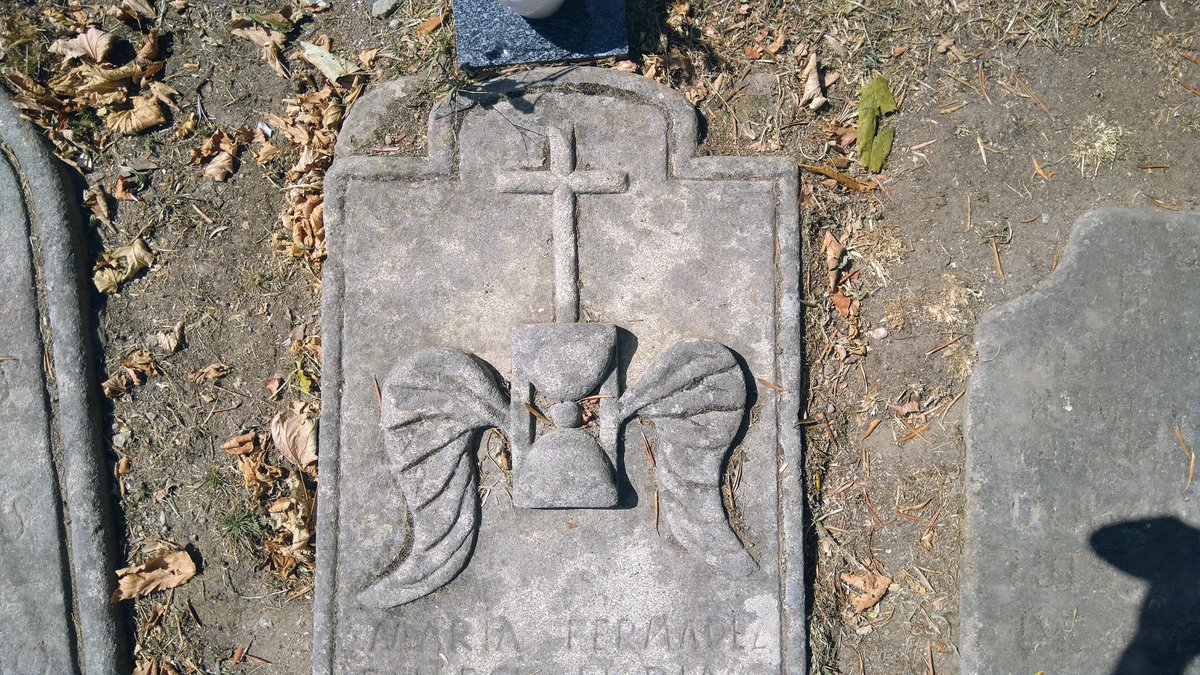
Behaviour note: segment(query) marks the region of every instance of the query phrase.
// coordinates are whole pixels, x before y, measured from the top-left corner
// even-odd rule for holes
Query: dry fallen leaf
[[[815,52],[809,55],[809,59],[801,75],[805,82],[803,94],[799,101],[800,105],[805,105],[812,110],[817,110],[827,102],[827,98],[823,94],[821,81],[817,66],[817,56]]]
[[[49,50],[53,53],[61,54],[69,59],[74,58],[87,57],[97,63],[102,62],[112,46],[115,39],[112,34],[90,26],[85,32],[73,38],[58,40],[53,43]]]
[[[891,583],[890,579],[872,571],[862,575],[853,575],[843,572],[840,580],[860,592],[851,599],[852,605],[857,613],[863,613],[876,605],[886,594]]]
[[[271,437],[280,454],[302,470],[317,462],[315,423],[304,414],[294,415],[285,420],[285,413],[280,413],[271,422]]]
[[[230,368],[226,365],[221,363],[213,363],[201,369],[189,373],[188,378],[193,382],[199,384],[207,381],[221,378],[228,374]]]
[[[93,282],[99,292],[107,294],[116,293],[120,285],[154,263],[154,256],[142,239],[138,238],[130,244],[102,254],[93,275]]]
[[[414,29],[414,34],[418,36],[426,36],[431,34],[440,27],[444,19],[444,14],[439,14],[425,20]]]
[[[220,446],[221,450],[231,455],[239,456],[246,455],[261,449],[265,437],[252,431],[235,437],[226,442]]]
[[[301,41],[302,57],[308,62],[319,69],[332,83],[343,77],[363,72],[358,66],[332,54],[329,50],[316,44]]]
[[[288,77],[287,71],[279,59],[279,51],[287,40],[284,33],[259,26],[252,26],[243,28],[236,28],[231,31],[234,35],[247,39],[262,48],[261,57],[280,77]]]
[[[119,20],[128,21],[133,20],[139,17],[151,20],[155,19],[157,14],[147,0],[122,0],[119,5],[115,5],[108,10],[108,14]]]
[[[132,98],[133,108],[126,110],[115,111],[109,114],[106,120],[106,126],[110,129],[126,135],[132,135],[154,126],[165,123],[166,119],[157,98],[152,96],[137,96]]]
[[[147,63],[152,61],[159,55],[159,40],[160,34],[159,29],[156,27],[150,30],[145,36],[135,55],[135,60],[140,63]]]
[[[160,350],[167,354],[173,354],[178,350],[183,340],[185,324],[181,319],[169,333],[165,332],[160,332],[156,334],[156,341]]]
[[[223,182],[233,173],[234,167],[234,156],[228,152],[223,150],[216,155],[205,167],[203,172],[204,176],[218,182]]]
[[[254,151],[255,162],[260,166],[268,164],[281,154],[280,148],[268,142],[263,144]]]
[[[278,377],[264,380],[264,388],[266,389],[268,400],[277,400],[281,394],[284,388],[286,382],[283,378]]]
[[[118,587],[111,597],[111,602],[118,602],[136,597],[147,595],[153,592],[177,587],[191,579],[196,574],[196,564],[185,550],[176,550],[161,556],[155,556],[143,564],[117,570]]]

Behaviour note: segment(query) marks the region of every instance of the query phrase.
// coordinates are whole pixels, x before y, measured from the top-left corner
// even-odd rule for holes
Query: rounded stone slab
[[[108,599],[115,583],[113,562],[115,550],[107,466],[97,432],[99,404],[87,320],[84,250],[77,212],[60,169],[40,136],[0,91],[0,270],[0,401],[0,517],[0,673],[128,673],[128,654],[118,610]],[[48,357],[51,376],[47,377],[43,359]]]
[[[965,545],[962,567],[961,645],[964,673],[1198,673],[1200,648],[1200,513],[1193,454],[1200,446],[1200,215],[1104,208],[1080,218],[1058,269],[1033,291],[983,316],[977,330],[978,365],[969,386],[966,431],[967,455]]]

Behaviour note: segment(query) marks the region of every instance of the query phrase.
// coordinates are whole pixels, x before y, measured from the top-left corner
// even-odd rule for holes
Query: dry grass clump
[[[1072,162],[1078,166],[1081,176],[1095,178],[1102,167],[1106,166],[1111,169],[1122,148],[1123,129],[1095,115],[1089,115],[1074,133],[1075,139],[1071,153]]]

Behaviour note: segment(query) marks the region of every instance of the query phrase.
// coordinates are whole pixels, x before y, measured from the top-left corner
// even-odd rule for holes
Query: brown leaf
[[[130,244],[102,254],[93,275],[93,282],[99,292],[108,294],[115,293],[120,285],[151,265],[154,261],[154,256],[142,239],[138,238]]]
[[[254,151],[255,162],[260,166],[268,164],[281,154],[281,149],[268,142],[261,145],[258,149]]]
[[[810,54],[809,59],[801,75],[805,82],[803,94],[799,102],[800,105],[805,105],[812,110],[816,110],[823,106],[827,101],[822,91],[822,85],[817,66],[817,56],[815,52]]]
[[[842,258],[845,253],[845,246],[833,235],[828,231],[824,233],[821,250],[825,255],[827,270],[835,270],[840,267]]]
[[[305,468],[317,462],[315,424],[306,414],[294,415],[285,420],[284,413],[280,413],[271,422],[271,437],[280,454],[301,469]]]
[[[418,36],[426,36],[431,34],[440,27],[444,20],[444,14],[439,14],[425,20],[414,29],[414,34]]]
[[[112,194],[114,198],[119,201],[137,201],[136,197],[129,189],[130,180],[122,175],[117,180],[113,187]]]
[[[177,587],[191,579],[196,574],[196,565],[187,551],[177,550],[161,556],[155,556],[143,564],[117,570],[118,586],[110,601],[115,603],[161,590],[165,590]]]
[[[218,182],[223,182],[234,172],[234,156],[226,151],[221,151],[206,165],[202,175]]]
[[[254,432],[249,432],[235,437],[227,441],[220,446],[221,450],[231,455],[239,456],[246,455],[261,449],[264,438],[263,436]]]
[[[856,191],[868,191],[876,189],[879,185],[872,183],[866,183],[858,180],[852,176],[837,171],[827,166],[802,163],[799,165],[802,169],[825,176],[834,180],[839,184]],[[850,135],[850,140],[845,142],[852,142],[854,137]]]
[[[173,97],[179,96],[179,92],[173,88],[159,81],[153,81],[148,84],[150,92],[156,99],[170,108],[177,113],[181,112],[179,106],[174,102]]]
[[[888,408],[901,417],[910,415],[919,412],[921,407],[920,402],[912,400],[900,405],[891,404]]]
[[[264,385],[269,400],[277,400],[284,389],[285,381],[283,378],[276,377],[264,381]]]
[[[169,333],[165,332],[159,332],[156,336],[156,341],[160,350],[168,354],[172,354],[178,351],[179,347],[183,340],[185,323],[181,319]]]
[[[135,55],[136,62],[149,62],[154,60],[159,54],[159,30],[156,26],[145,36]]]
[[[852,575],[844,572],[841,576],[841,580],[848,585],[861,592],[851,599],[852,605],[857,613],[862,613],[875,606],[886,594],[891,583],[890,579],[875,572],[871,571],[861,575]]]
[[[361,50],[358,55],[359,62],[363,65],[364,68],[370,68],[379,56],[382,49],[378,47]]]
[[[243,28],[235,28],[230,32],[235,35],[247,39],[262,48],[261,55],[263,60],[281,77],[287,77],[288,73],[279,59],[279,51],[284,45],[286,38],[284,33],[259,26],[252,26]]]
[[[135,134],[154,126],[165,123],[166,119],[157,100],[154,96],[137,96],[132,99],[133,107],[128,110],[115,111],[109,114],[106,120],[106,126],[111,130],[128,135]]]
[[[229,368],[227,365],[219,363],[213,363],[201,369],[193,371],[188,374],[188,378],[193,382],[199,384],[207,381],[221,378],[228,374]]]
[[[858,301],[846,297],[840,290],[830,296],[831,301],[838,312],[844,319],[849,319],[857,313],[858,306]]]
[[[114,374],[103,382],[101,384],[102,391],[105,397],[109,399],[114,399],[126,393],[134,384],[128,374],[123,370]]]
[[[160,372],[154,356],[149,352],[143,349],[139,349],[128,354],[122,361],[122,366],[139,385],[146,375],[155,375]]]
[[[111,224],[111,213],[108,202],[108,195],[101,185],[97,184],[88,188],[84,194],[84,203],[102,224],[108,225]]]
[[[156,18],[157,14],[147,0],[122,0],[120,7],[130,12],[141,16],[146,19],[152,20]]]
[[[86,57],[97,63],[102,62],[110,49],[115,39],[112,34],[90,26],[85,32],[73,38],[58,40],[51,45],[50,49],[52,53],[62,54],[69,59],[74,58]]]

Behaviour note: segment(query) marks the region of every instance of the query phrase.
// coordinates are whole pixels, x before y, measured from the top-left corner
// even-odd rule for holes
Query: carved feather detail
[[[454,349],[438,348],[419,351],[406,357],[389,376],[383,389],[381,420],[385,453],[406,499],[408,536],[394,563],[357,596],[367,606],[382,608],[395,607],[426,596],[452,580],[465,567],[473,550],[477,531],[479,506],[472,440],[480,429],[503,426],[509,411],[506,397],[484,364],[472,355]]]
[[[637,383],[622,396],[619,402],[622,421],[639,415],[652,421],[658,431],[659,450],[655,469],[663,515],[670,532],[682,546],[728,576],[739,578],[754,573],[757,565],[730,526],[721,495],[722,467],[745,413],[747,390],[745,378],[732,352],[716,342],[694,339],[674,344],[656,359]]]

